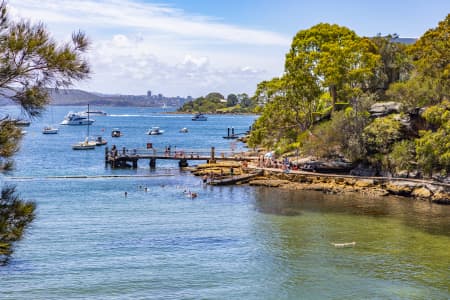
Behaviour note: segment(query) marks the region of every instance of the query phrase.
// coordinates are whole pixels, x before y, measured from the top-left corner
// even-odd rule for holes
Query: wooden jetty
[[[113,146],[110,150],[107,146],[105,149],[105,164],[111,166],[111,168],[137,168],[139,160],[148,160],[150,168],[156,168],[156,160],[174,160],[178,161],[179,167],[187,167],[189,161],[206,161],[210,163],[216,162],[216,160],[235,161],[248,161],[257,159],[257,157],[253,157],[245,156],[241,153],[237,153],[229,150],[218,150],[213,147],[209,149],[181,149],[173,150],[169,148],[162,151],[154,148],[138,149],[128,149],[124,147],[120,150]]]

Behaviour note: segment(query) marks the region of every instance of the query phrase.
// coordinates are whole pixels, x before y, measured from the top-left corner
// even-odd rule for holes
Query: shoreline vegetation
[[[450,13],[436,27],[428,30],[411,45],[402,44],[396,35],[369,37],[360,37],[351,29],[335,24],[320,23],[308,29],[300,30],[294,37],[285,61],[285,69],[282,76],[259,83],[254,97],[258,103],[263,105],[261,115],[254,123],[247,141],[248,146],[254,149],[265,149],[280,158],[288,156],[304,159],[310,158],[310,167],[314,167],[317,162],[325,164],[346,164],[351,166],[353,175],[376,176],[389,178],[402,177],[433,180],[450,184],[450,58],[448,33],[450,29]]]
[[[255,97],[250,98],[246,93],[238,94],[229,94],[226,98],[221,94],[217,92],[213,92],[194,100],[187,102],[176,111],[179,113],[197,113],[220,114],[256,114],[261,112],[262,108],[257,102]]]

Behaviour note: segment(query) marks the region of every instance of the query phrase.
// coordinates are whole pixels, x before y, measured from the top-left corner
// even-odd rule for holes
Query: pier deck
[[[189,149],[165,150],[163,151],[151,148],[149,149],[130,149],[124,148],[120,149],[105,147],[105,164],[109,165],[113,168],[129,167],[136,168],[139,160],[149,160],[149,166],[152,168],[156,167],[156,160],[177,160],[180,167],[188,167],[188,161],[198,160],[199,161],[215,162],[216,160],[227,161],[249,161],[257,159],[257,157],[246,156],[242,153],[226,150],[217,150],[213,147],[210,149]]]

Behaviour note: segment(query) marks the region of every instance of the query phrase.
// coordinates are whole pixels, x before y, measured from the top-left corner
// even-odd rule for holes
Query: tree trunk
[[[335,106],[337,99],[337,94],[336,87],[335,85],[331,85],[329,88],[330,95],[332,98],[332,112],[336,111],[335,110]]]

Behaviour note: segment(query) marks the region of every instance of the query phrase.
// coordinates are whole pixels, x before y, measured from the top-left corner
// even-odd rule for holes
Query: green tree
[[[205,99],[209,101],[216,102],[214,103],[218,103],[225,98],[224,97],[222,94],[221,94],[217,92],[212,92],[205,96]]]
[[[73,33],[71,42],[59,44],[54,41],[42,23],[34,25],[24,20],[12,21],[8,18],[6,2],[1,2],[0,7],[0,95],[10,99],[22,108],[28,116],[32,118],[40,115],[46,105],[49,101],[48,88],[61,88],[70,86],[75,81],[86,78],[90,72],[88,64],[81,55],[88,49],[89,43],[85,35],[81,32]],[[13,187],[3,187],[0,202],[0,260],[5,261],[5,257],[11,253],[11,243],[21,238],[24,227],[34,218],[34,204],[25,202],[19,199]],[[9,118],[5,118],[0,121],[0,165],[4,169],[12,164],[10,158],[18,151],[21,137],[20,130],[16,128],[15,123]]]
[[[364,137],[366,146],[369,154],[378,153],[385,154],[389,153],[394,142],[398,141],[402,137],[401,132],[401,123],[392,116],[385,117],[376,119],[365,128],[363,132]]]
[[[398,35],[394,34],[393,35],[381,36],[380,34],[370,40],[375,44],[378,53],[380,55],[382,64],[378,66],[380,70],[376,70],[376,80],[379,81],[375,83],[373,91],[376,91],[377,88],[381,88],[386,91],[392,83],[407,79],[412,68],[412,64],[409,57],[406,52],[407,45],[397,42]]]
[[[430,87],[433,91],[429,100],[429,104],[436,104],[440,102],[444,99],[450,99],[450,14],[448,14],[446,18],[439,23],[437,27],[429,30],[411,47],[409,52],[412,56],[419,75],[419,80],[425,80],[432,83]]]
[[[441,95],[437,86],[438,84],[437,80],[419,73],[417,71],[413,71],[409,80],[402,82],[398,82],[392,83],[386,93],[389,99],[403,104],[404,109],[408,110],[433,104],[440,103]]]
[[[364,142],[363,130],[370,122],[370,114],[366,111],[374,101],[372,97],[368,95],[364,95],[358,100],[359,106],[355,107],[349,107],[341,111],[335,112],[329,121],[322,122],[314,126],[308,133],[301,136],[302,152],[318,157],[333,158],[331,157],[342,156],[352,161],[359,161],[364,160],[366,153],[366,148]]]
[[[420,72],[421,72],[428,76],[439,79],[442,85],[447,85],[448,89],[448,80],[450,77],[450,39],[449,35],[450,31],[450,12],[444,20],[440,22],[436,28],[430,29],[411,47],[410,52],[412,54],[414,62]]]
[[[299,79],[306,82],[307,89],[305,95],[310,102],[309,96],[317,97],[313,91],[322,90],[328,90],[332,99],[332,107],[334,111],[337,102],[342,101],[346,102],[350,99],[358,96],[361,92],[369,89],[375,70],[380,64],[380,57],[374,45],[369,39],[358,37],[356,33],[345,27],[321,23],[306,30],[299,31],[294,38],[289,52],[286,56],[285,71],[289,81],[295,81]],[[304,86],[303,82],[298,86]]]
[[[229,94],[227,97],[227,107],[229,107],[237,105],[239,101],[237,95],[233,94]]]
[[[420,136],[416,141],[416,155],[419,166],[427,173],[431,175],[433,171],[440,171],[446,174],[450,173],[450,102],[446,100],[440,104],[427,108],[422,115],[429,124],[431,128],[430,130],[424,130],[419,132]]]
[[[34,211],[36,206],[34,202],[26,202],[20,199],[18,196],[14,186],[6,186],[1,189],[0,208],[0,265],[4,264],[8,261],[9,257],[12,253],[12,243],[19,240],[22,236],[23,232],[26,227],[34,218]]]
[[[408,140],[401,140],[393,145],[391,153],[388,156],[392,170],[397,174],[401,171],[407,171],[407,176],[409,176],[409,172],[413,170],[415,166],[415,142]]]

